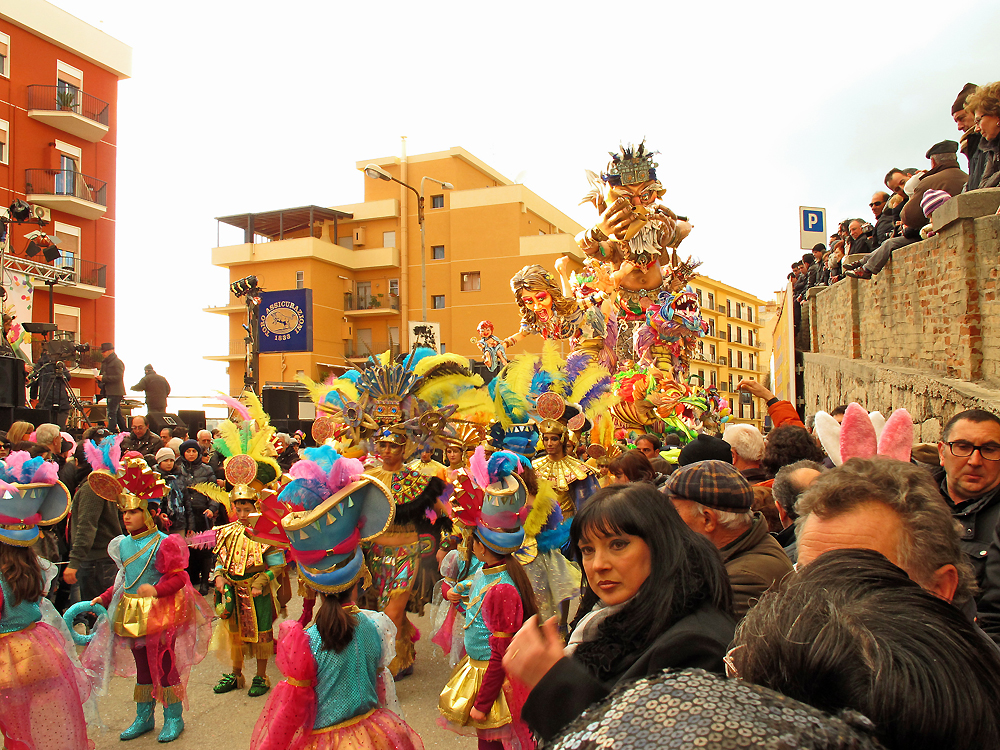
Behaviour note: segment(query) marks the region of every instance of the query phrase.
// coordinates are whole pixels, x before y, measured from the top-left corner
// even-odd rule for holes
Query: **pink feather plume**
[[[58,480],[58,463],[47,461],[36,469],[30,480],[31,483],[43,483],[49,485],[54,485]]]
[[[478,446],[470,460],[470,465],[469,472],[476,485],[481,488],[486,488],[490,483],[489,476],[488,465],[484,450],[482,446]]]
[[[346,458],[342,457],[335,462],[326,480],[328,488],[334,493],[356,480],[364,471],[364,465],[360,460],[352,458]]]
[[[841,425],[840,443],[842,460],[845,462],[854,457],[863,458],[870,458],[876,455],[877,449],[877,440],[875,430],[867,411],[856,402],[852,402],[848,407]]]
[[[242,421],[247,421],[251,419],[251,416],[248,408],[238,400],[219,392],[220,399],[230,408],[238,412],[241,416]]]
[[[109,469],[113,470],[120,465],[121,457],[121,445],[128,433],[126,432],[119,432],[114,438],[114,440],[108,452],[112,465]]]
[[[886,422],[878,443],[878,454],[906,462],[910,461],[911,452],[914,434],[914,425],[910,414],[904,409],[900,408],[894,411]]]
[[[86,440],[84,443],[84,451],[87,462],[93,469],[108,469],[104,465],[104,458],[100,450],[92,440]]]
[[[26,451],[15,451],[8,456],[5,462],[10,473],[15,478],[20,476],[23,464],[30,459],[30,454]]]
[[[294,479],[304,479],[326,484],[326,474],[319,465],[312,461],[304,461],[300,460],[293,464],[288,473]]]

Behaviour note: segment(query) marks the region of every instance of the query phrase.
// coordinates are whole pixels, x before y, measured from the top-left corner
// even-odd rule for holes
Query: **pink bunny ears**
[[[907,462],[910,460],[914,431],[912,418],[905,409],[896,409],[887,420],[877,411],[869,414],[858,403],[851,403],[847,409],[842,424],[838,424],[835,418],[825,412],[818,412],[815,416],[815,429],[826,452],[836,467],[851,458],[871,458],[877,455]]]

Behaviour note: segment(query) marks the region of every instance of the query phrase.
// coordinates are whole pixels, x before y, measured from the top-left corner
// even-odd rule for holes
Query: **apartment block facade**
[[[37,224],[11,224],[4,256],[4,283],[9,299],[30,296],[30,317],[19,316],[18,322],[55,322],[57,329],[55,336],[98,347],[102,342],[114,340],[115,294],[115,181],[117,157],[117,106],[119,81],[131,76],[131,48],[44,0],[0,0],[0,207],[6,208],[17,200],[28,202],[33,216],[48,222],[40,228]],[[36,229],[57,240],[58,257],[45,257],[25,236]],[[94,392],[93,372],[86,367],[73,371],[72,387],[85,396]]]

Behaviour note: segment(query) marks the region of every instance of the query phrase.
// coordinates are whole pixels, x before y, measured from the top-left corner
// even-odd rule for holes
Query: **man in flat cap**
[[[934,145],[926,152],[926,158],[931,161],[931,169],[924,174],[919,181],[913,194],[903,207],[900,216],[903,226],[903,236],[886,240],[879,248],[869,254],[861,268],[848,272],[848,275],[861,279],[869,279],[875,274],[879,273],[887,263],[895,249],[920,240],[920,229],[930,221],[921,211],[921,201],[925,192],[929,190],[941,190],[952,196],[961,193],[969,177],[959,166],[957,153],[958,143],[947,139]]]
[[[734,595],[734,607],[737,620],[741,619],[763,594],[792,570],[792,564],[777,541],[770,535],[767,523],[761,514],[751,511],[754,495],[750,484],[732,464],[718,460],[705,460],[682,467],[672,474],[663,489],[688,527],[709,539],[719,551],[728,574]]]

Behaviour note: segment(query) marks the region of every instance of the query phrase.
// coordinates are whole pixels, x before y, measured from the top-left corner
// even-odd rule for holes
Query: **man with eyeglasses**
[[[873,194],[869,205],[875,218],[874,233],[872,240],[873,247],[876,248],[882,244],[885,240],[892,236],[894,229],[894,217],[891,211],[885,209],[890,196],[888,192],[883,191],[879,191]]]
[[[938,447],[939,457],[943,473],[940,484],[941,492],[949,507],[953,516],[962,526],[962,547],[975,570],[977,582],[982,585],[986,570],[989,546],[1000,516],[1000,418],[988,411],[973,409],[961,412],[946,423]]]

